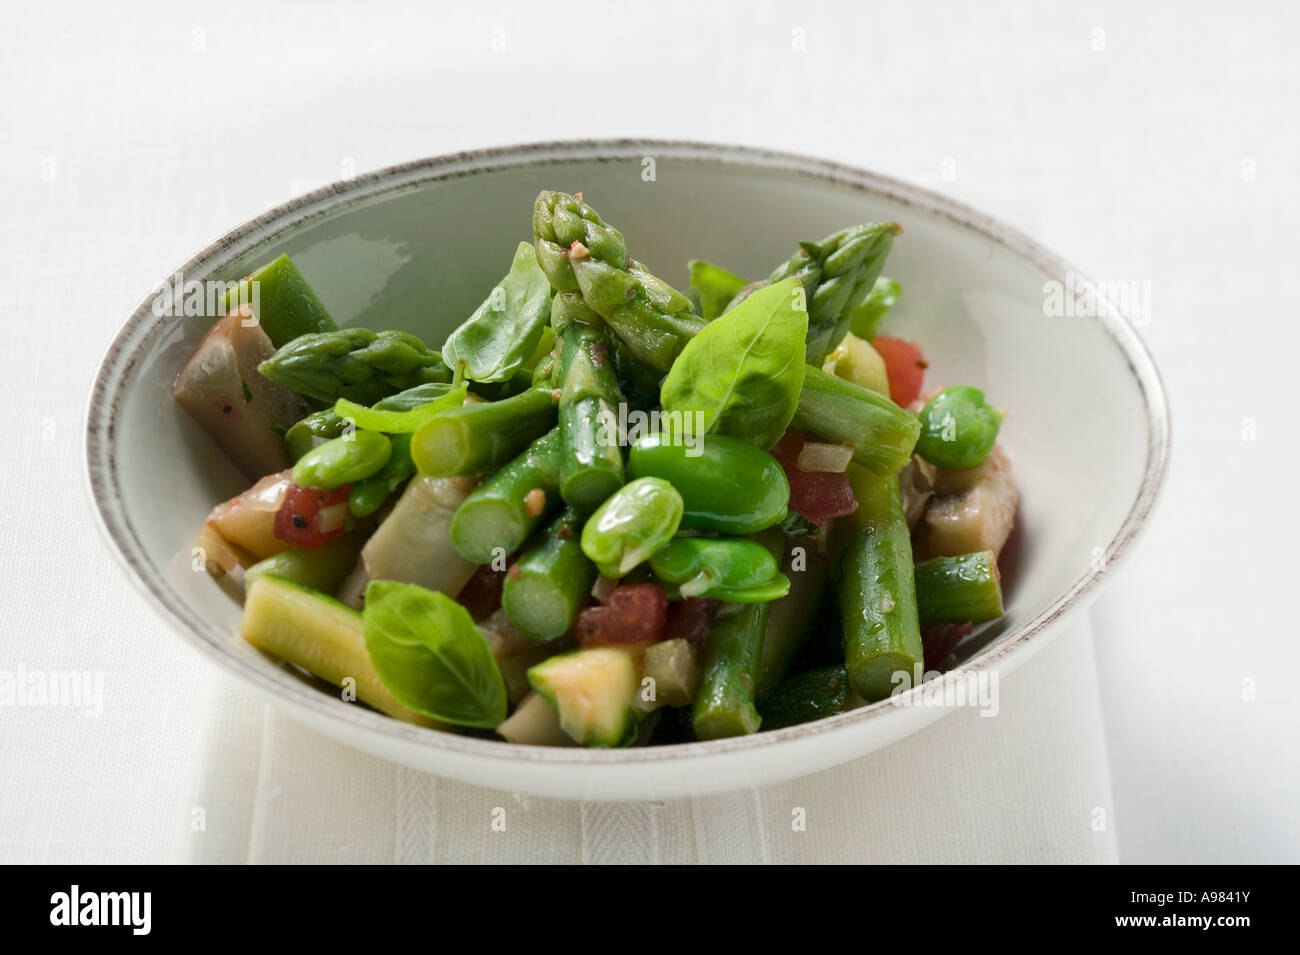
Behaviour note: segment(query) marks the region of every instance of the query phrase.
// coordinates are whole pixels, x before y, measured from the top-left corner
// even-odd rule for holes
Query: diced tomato
[[[348,484],[333,490],[325,490],[306,488],[290,483],[275,518],[273,533],[275,537],[296,547],[305,548],[320,546],[343,535],[347,531],[346,520],[329,521],[332,525],[329,530],[321,530],[323,511],[340,506],[345,508],[352,485]],[[324,517],[331,518],[339,516],[336,511],[329,511]]]
[[[467,609],[475,620],[480,620],[489,616],[501,607],[503,587],[507,571],[495,571],[491,565],[482,565],[473,574],[456,597],[457,601]]]
[[[797,467],[798,456],[808,439],[801,432],[788,431],[770,451],[784,469],[790,488],[789,508],[814,524],[821,525],[832,519],[854,513],[857,505],[847,474],[841,473],[805,471]]]
[[[713,614],[719,601],[707,598],[689,598],[670,605],[667,614],[666,627],[663,636],[663,640],[684,639],[693,644],[702,645],[708,637]]]
[[[925,628],[922,633],[922,640],[924,652],[924,664],[926,670],[934,670],[972,630],[973,626],[971,622],[957,624],[949,623],[933,624]]]
[[[872,340],[871,344],[883,359],[885,363],[891,399],[904,409],[921,395],[925,370],[928,366],[920,348],[916,343],[903,339],[887,337],[879,337]]]
[[[665,630],[668,602],[666,592],[656,584],[646,583],[619,586],[612,591],[606,603],[586,608],[579,613],[574,628],[579,644],[584,647],[653,643],[662,639]]]

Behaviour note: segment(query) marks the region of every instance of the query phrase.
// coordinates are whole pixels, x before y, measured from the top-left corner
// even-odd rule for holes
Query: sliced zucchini
[[[433,721],[403,706],[395,700],[379,679],[367,653],[361,613],[330,597],[284,579],[263,575],[254,578],[248,589],[240,631],[245,640],[257,648],[298,666],[337,686],[343,686],[346,679],[354,680],[357,699],[394,718],[424,725],[434,725]]]
[[[639,686],[639,670],[635,656],[630,650],[614,647],[595,647],[550,657],[529,669],[528,678],[533,688],[557,711],[561,727],[575,742],[592,747],[614,747],[626,745],[634,739],[638,722],[634,702]]]

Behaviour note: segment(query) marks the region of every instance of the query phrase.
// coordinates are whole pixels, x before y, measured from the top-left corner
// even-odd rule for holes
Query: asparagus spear
[[[810,324],[809,356],[817,361],[808,367],[793,426],[829,443],[852,443],[858,463],[877,473],[894,473],[908,461],[920,430],[915,417],[882,397],[822,372],[817,348],[823,352],[843,337],[852,313],[868,296],[899,227],[893,223],[864,225],[831,235],[812,252],[803,249],[774,273],[771,281],[786,277],[783,273],[793,267],[807,294]],[[644,266],[628,258],[622,237],[584,203],[562,193],[544,192],[538,197],[534,217],[540,261],[556,289],[580,288],[585,304],[607,321],[630,358],[664,374],[685,345],[705,324],[691,311],[690,300],[649,273]],[[547,241],[552,247],[548,266],[542,248]],[[572,243],[566,255],[560,245],[566,241]],[[609,241],[609,233],[617,234],[617,244]],[[552,227],[561,220],[565,228]]]
[[[412,437],[411,454],[421,474],[429,476],[447,476],[483,473],[510,460],[529,443],[553,427],[556,420],[556,398],[548,388],[532,388],[513,397],[490,403],[474,403],[441,412],[422,425]]]
[[[562,442],[559,491],[566,503],[589,514],[624,483],[624,473],[615,408],[622,400],[612,362],[612,346],[605,325],[577,293],[558,293],[552,304],[552,321],[562,342],[561,365],[564,385],[559,399],[559,426]]]
[[[687,339],[703,328],[703,321],[695,315],[691,300],[651,274],[644,266],[628,258],[621,233],[604,223],[596,212],[577,197],[545,190],[538,196],[534,209],[534,229],[539,261],[555,289],[562,292],[580,292],[587,305],[608,323],[634,358],[661,373],[666,373]]]
[[[805,290],[809,323],[806,354],[807,364],[820,367],[827,352],[837,344],[847,331],[853,314],[870,294],[891,248],[894,236],[901,232],[901,227],[893,222],[864,224],[837,231],[817,243],[800,243],[800,248],[792,257],[773,271],[767,281],[771,284],[792,277],[797,278]]]
[[[480,564],[490,563],[495,555],[514,553],[540,523],[546,512],[558,502],[560,439],[558,429],[553,429],[530,445],[525,452],[512,460],[474,490],[456,512],[451,524],[451,540],[457,551],[468,560]]]
[[[416,336],[401,331],[388,330],[377,333],[363,328],[347,328],[341,330],[301,335],[281,347],[257,368],[262,375],[291,390],[324,401],[333,402],[342,397],[368,406],[396,392],[426,383],[451,381],[452,374],[436,351],[429,350]]]
[[[703,741],[757,732],[761,721],[755,706],[754,691],[769,607],[766,602],[723,606],[715,618],[705,645],[701,680],[696,695],[692,718],[695,735]]]
[[[895,688],[915,685],[924,656],[918,619],[911,544],[897,475],[878,476],[851,465],[848,472],[859,507],[850,517],[842,519],[842,527],[851,537],[843,558],[838,594],[844,630],[845,661],[852,689],[869,702],[888,697]],[[907,683],[896,675],[905,672]]]
[[[997,618],[1003,613],[1000,577],[995,557],[990,550],[957,556],[942,556],[916,564],[914,571],[920,627],[943,623],[981,622]]]
[[[811,366],[806,367],[803,389],[790,427],[832,444],[851,444],[854,449],[853,461],[879,475],[894,475],[909,461],[921,429],[918,419],[886,398]]]
[[[571,628],[579,610],[587,599],[597,576],[595,565],[583,554],[578,535],[582,520],[574,509],[568,508],[544,530],[541,541],[526,551],[510,569],[503,584],[502,605],[507,616],[516,627],[538,640],[548,640],[561,636]]]

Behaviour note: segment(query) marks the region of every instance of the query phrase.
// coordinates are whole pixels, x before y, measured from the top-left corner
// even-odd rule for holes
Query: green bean
[[[724,588],[742,589],[760,586],[772,582],[778,572],[778,563],[769,551],[758,543],[738,538],[680,538],[670,542],[650,557],[649,566],[656,576],[677,586],[681,597],[711,596],[714,590]]]
[[[579,536],[581,519],[574,509],[568,508],[542,532],[540,541],[525,551],[507,573],[502,594],[502,606],[508,618],[523,632],[539,640],[548,640],[561,636],[571,628],[578,612],[588,599],[597,575],[596,567],[582,552]]]
[[[293,482],[301,487],[331,489],[367,478],[379,471],[388,461],[392,453],[391,441],[381,433],[357,429],[330,440],[314,448],[298,460],[293,469]]]
[[[898,476],[877,476],[851,465],[848,472],[858,507],[852,516],[842,519],[851,537],[843,558],[839,594],[847,672],[854,691],[870,702],[888,697],[900,683],[899,672],[907,675],[902,687],[916,686],[924,658],[918,620],[909,529],[903,509]]]
[[[950,470],[966,470],[982,463],[994,447],[1005,412],[987,405],[983,391],[967,385],[945,388],[927,403],[920,414],[921,432],[916,444],[916,451],[922,458],[935,466]]]
[[[480,564],[490,563],[495,557],[514,553],[541,522],[546,513],[560,503],[558,488],[560,437],[558,429],[552,429],[477,487],[458,508],[451,522],[450,535],[456,550],[467,560]]]
[[[438,413],[416,431],[412,444],[412,456],[421,474],[433,477],[479,474],[500,466],[517,455],[531,442],[554,427],[556,420],[556,399],[547,388],[532,388],[520,394],[497,402],[471,404]]]
[[[559,401],[559,423],[562,440],[560,492],[566,503],[585,513],[591,512],[623,484],[623,460],[620,446],[615,408],[622,400],[613,365],[611,339],[601,319],[585,305],[578,293],[559,293],[552,304],[552,319],[560,330],[563,386]]]
[[[919,619],[921,627],[942,623],[984,622],[1002,616],[1003,610],[999,572],[994,554],[990,550],[957,556],[941,556],[915,565],[914,571]]]
[[[348,505],[350,513],[355,517],[366,517],[376,512],[400,485],[415,474],[416,468],[410,454],[411,434],[396,434],[389,437],[393,452],[385,465],[373,475],[355,484],[349,494]]]
[[[698,444],[691,446],[668,435],[654,434],[637,440],[629,452],[628,477],[654,476],[669,481],[682,495],[684,506],[682,523],[685,527],[727,534],[742,535],[756,532],[779,522],[786,516],[789,496],[789,485],[781,465],[767,452],[739,438],[713,434],[698,437]]]
[[[853,461],[876,474],[895,474],[909,461],[920,431],[920,424],[915,417],[886,398],[809,365],[805,372],[804,386],[791,427],[827,443],[852,445],[854,449]]]
[[[618,578],[625,576],[671,539],[679,528],[683,507],[681,495],[668,482],[657,478],[645,477],[626,484],[600,506],[584,526],[581,537],[582,549],[605,577]]]
[[[701,679],[693,708],[692,721],[696,736],[703,741],[757,732],[761,722],[755,703],[754,691],[769,607],[766,603],[724,606],[715,617],[705,645]]]

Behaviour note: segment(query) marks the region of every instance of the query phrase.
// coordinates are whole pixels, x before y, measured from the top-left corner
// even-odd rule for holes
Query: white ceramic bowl
[[[581,192],[628,237],[637,257],[670,282],[684,286],[687,257],[706,257],[750,276],[763,275],[802,238],[816,238],[848,223],[893,218],[905,226],[886,267],[906,291],[885,329],[921,342],[932,367],[927,382],[981,385],[1010,413],[1002,433],[1022,495],[1017,558],[1006,580],[1007,616],[971,638],[959,649],[960,671],[1008,670],[1046,642],[1066,614],[1081,609],[1134,541],[1158,494],[1167,458],[1170,422],[1158,373],[1130,323],[1105,304],[1092,316],[1053,317],[1045,306],[1051,282],[1066,283],[1073,269],[1026,237],[946,198],[862,171],[817,160],[731,147],[654,140],[540,144],[422,160],[342,182],[294,200],[234,229],[177,269],[186,280],[233,279],[288,251],[340,323],[409,330],[436,344],[469,313],[501,274],[515,242],[529,237],[531,202],[542,187]],[[821,770],[900,739],[948,712],[940,708],[882,703],[808,724],[730,740],[614,751],[527,747],[421,729],[339,700],[238,638],[239,603],[189,562],[189,543],[211,506],[247,484],[200,429],[171,403],[168,387],[204,330],[202,320],[155,317],[152,290],[108,347],[88,407],[86,444],[89,485],[105,534],[131,580],[180,634],[225,669],[312,726],[348,744],[434,773],[506,790],[569,798],[656,799],[754,786]]]

